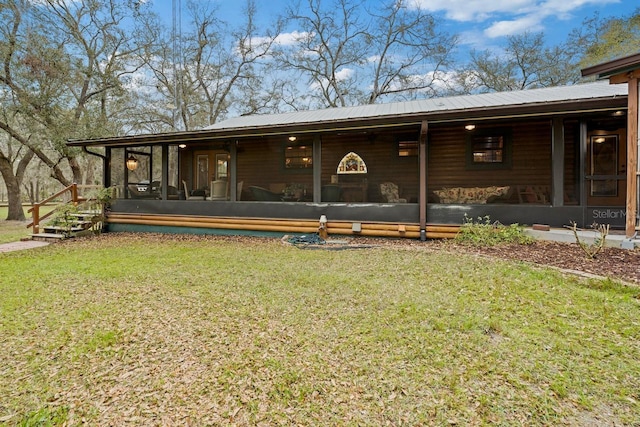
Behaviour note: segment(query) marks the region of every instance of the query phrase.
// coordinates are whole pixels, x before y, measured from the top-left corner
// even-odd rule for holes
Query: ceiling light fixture
[[[473,124],[468,124],[464,126],[467,131],[471,131],[475,129],[477,127]]]
[[[137,169],[138,165],[138,161],[134,156],[130,155],[129,156],[126,161],[126,166],[129,171],[133,171]]]

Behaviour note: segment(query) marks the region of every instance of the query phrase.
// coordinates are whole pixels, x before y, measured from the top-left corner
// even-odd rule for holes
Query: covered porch
[[[109,215],[110,229],[119,230],[221,233],[260,231],[317,231],[320,218],[326,217],[330,233],[416,238],[446,237],[447,225],[452,231],[467,218],[487,217],[505,224],[546,224],[560,228],[574,221],[584,228],[595,222],[609,224],[614,228],[625,228],[627,99],[625,90],[600,83],[571,87],[426,100],[383,106],[379,105],[232,119],[199,131],[69,142],[104,157],[104,185],[117,188],[117,198]],[[105,147],[99,154],[95,147]]]

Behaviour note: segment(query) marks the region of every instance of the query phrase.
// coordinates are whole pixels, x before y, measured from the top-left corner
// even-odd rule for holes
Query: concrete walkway
[[[568,243],[577,243],[576,238],[572,230],[564,228],[553,228],[548,231],[540,231],[527,228],[525,233],[538,240],[544,240]],[[626,249],[634,249],[634,247],[640,247],[640,240],[638,237],[631,239],[627,239],[622,231],[618,230],[611,230],[605,239],[605,246]],[[593,244],[595,238],[601,237],[600,234],[592,230],[579,230],[578,235],[582,241],[588,244]]]
[[[49,245],[49,242],[30,240],[22,241],[0,244],[0,253],[21,250],[30,249]]]

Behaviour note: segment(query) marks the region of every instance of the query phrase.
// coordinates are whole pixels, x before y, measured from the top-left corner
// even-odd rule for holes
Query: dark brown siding
[[[414,139],[417,141],[419,129],[406,130],[395,132],[384,132],[364,134],[358,133],[343,135],[322,135],[322,181],[324,185],[331,181],[331,175],[335,175],[340,161],[347,154],[352,151],[360,155],[367,165],[368,174],[339,175],[338,179],[342,183],[367,182],[367,202],[383,202],[378,185],[384,182],[393,182],[399,186],[400,197],[405,198],[410,202],[417,202],[419,187],[419,165],[417,156],[403,157],[398,157],[397,142],[398,138]]]
[[[475,170],[468,167],[466,159],[467,146],[466,142],[467,134],[463,126],[459,125],[447,127],[440,127],[432,126],[429,135],[428,146],[429,150],[428,177],[429,191],[446,187],[479,187],[495,185],[503,186],[524,185],[550,185],[551,169],[551,124],[549,120],[544,121],[517,123],[495,126],[501,129],[510,129],[512,138],[511,153],[511,167],[505,169]],[[476,131],[490,129],[478,125]]]

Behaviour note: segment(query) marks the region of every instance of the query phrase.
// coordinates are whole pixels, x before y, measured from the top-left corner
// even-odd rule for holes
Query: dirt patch
[[[590,259],[577,244],[546,241],[537,241],[529,245],[506,244],[489,247],[477,247],[459,244],[448,240],[435,240],[423,242],[395,239],[365,239],[370,242],[374,240],[380,245],[393,245],[409,248],[426,248],[447,250],[458,253],[460,252],[476,254],[504,259],[523,261],[541,265],[554,267],[575,272],[581,274],[607,277],[640,285],[640,250],[630,250],[608,247],[604,248],[594,259]]]

